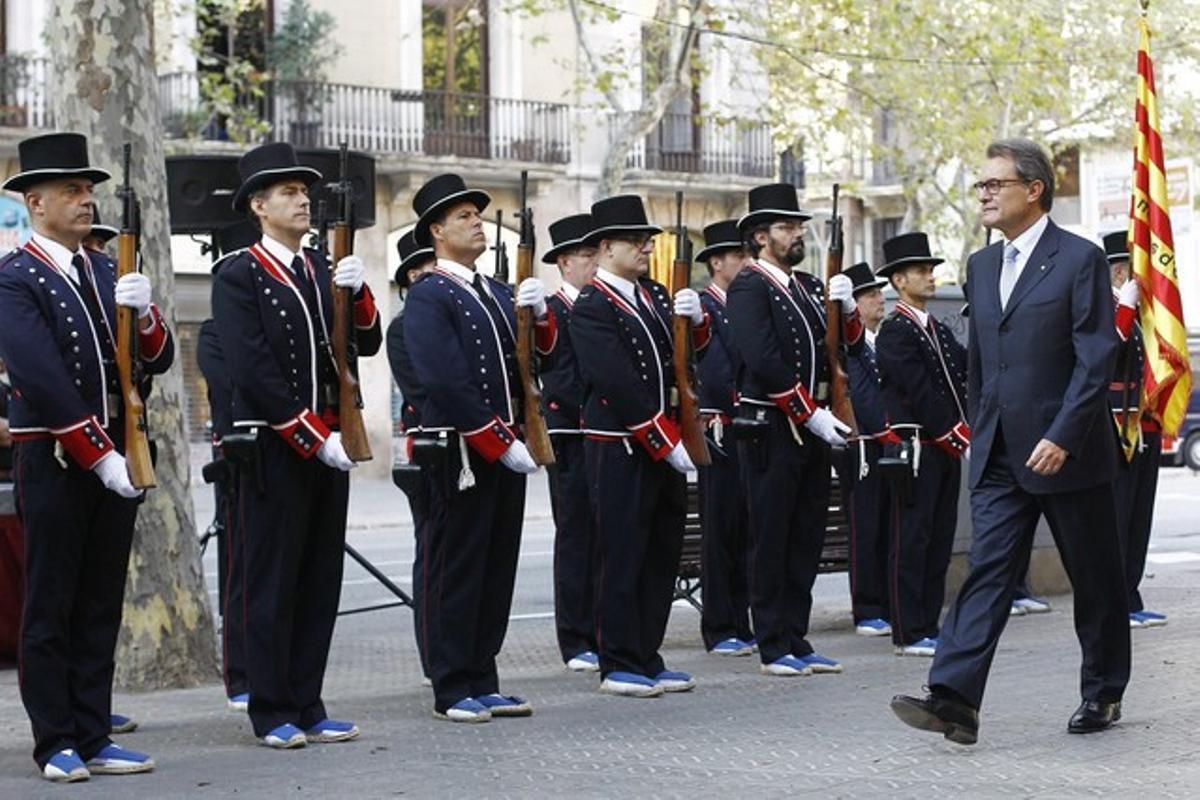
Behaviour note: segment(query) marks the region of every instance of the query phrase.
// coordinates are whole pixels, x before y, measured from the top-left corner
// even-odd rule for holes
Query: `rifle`
[[[840,302],[835,302],[827,296],[826,301],[827,328],[825,338],[830,379],[831,410],[838,419],[851,428],[851,435],[857,435],[858,429],[851,402],[848,377],[842,363],[841,343],[842,327]],[[826,281],[841,273],[844,247],[842,221],[839,212],[839,183],[833,185],[832,211],[829,222],[829,243],[826,260]]]
[[[712,463],[700,418],[698,399],[695,389],[695,366],[692,342],[692,322],[687,316],[675,315],[673,319],[673,361],[675,380],[675,389],[681,434],[681,440],[694,465],[707,466]],[[692,261],[692,247],[682,220],[683,192],[676,191],[677,218],[676,231],[676,254],[671,271],[670,290],[672,297],[680,290],[689,286]]]
[[[502,221],[503,211],[498,209],[496,213],[496,231],[495,244],[493,248],[496,254],[495,258],[494,277],[499,281],[503,283],[508,283],[509,269],[509,265],[506,245],[502,239]]]
[[[372,455],[361,412],[363,402],[357,375],[357,344],[354,327],[352,288],[335,286],[332,286],[334,312],[332,345],[339,386],[339,419],[342,443],[348,456],[352,461],[359,462],[370,460]],[[339,179],[335,190],[340,196],[339,218],[333,223],[333,265],[353,253],[353,225],[354,205],[353,190],[348,171],[348,146],[344,141],[340,146]]]
[[[540,403],[540,390],[533,370],[534,342],[534,328],[533,309],[528,307],[517,307],[516,351],[519,374],[523,390],[525,442],[535,463],[545,466],[556,462]],[[522,171],[520,196],[522,209],[518,212],[520,236],[517,250],[516,277],[517,285],[533,275],[534,268],[533,261],[535,246],[532,211],[527,204],[528,171]]]
[[[124,429],[125,454],[130,480],[135,488],[143,489],[155,487],[156,481],[148,437],[148,426],[145,406],[139,390],[144,375],[139,348],[139,320],[135,309],[124,306],[117,306],[117,344],[116,359],[125,418]],[[131,144],[125,143],[123,153],[123,169],[124,185],[120,191],[123,207],[122,222],[118,240],[117,278],[138,272],[140,225],[140,207],[130,179]]]
[[[328,255],[329,249],[328,235],[329,231],[329,223],[327,213],[327,204],[325,199],[321,198],[317,202],[316,224],[314,233],[310,240],[310,242],[314,248],[323,254]]]

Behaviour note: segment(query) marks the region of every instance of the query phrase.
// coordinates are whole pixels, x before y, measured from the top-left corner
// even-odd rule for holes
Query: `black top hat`
[[[21,193],[41,182],[74,176],[82,177],[90,180],[95,184],[108,180],[112,176],[106,171],[89,165],[86,136],[76,133],[54,133],[29,138],[20,142],[18,146],[21,171],[4,182],[3,189]]]
[[[567,251],[584,245],[584,241],[593,228],[593,217],[587,213],[568,216],[554,222],[548,227],[553,246],[542,255],[542,262],[549,264],[556,264],[557,257]]]
[[[394,274],[394,279],[400,288],[405,288],[409,287],[408,271],[419,266],[427,260],[433,260],[435,256],[432,247],[419,245],[416,243],[412,229],[397,240],[397,251],[400,258],[400,262]]]
[[[933,257],[930,252],[927,235],[922,232],[910,232],[893,237],[883,242],[883,252],[885,264],[877,270],[877,275],[887,279],[897,269],[916,264],[928,264],[935,265],[943,263],[945,259]]]
[[[1105,252],[1107,259],[1110,264],[1117,261],[1126,261],[1130,260],[1130,254],[1128,244],[1128,231],[1121,230],[1112,232],[1103,236],[1103,243]]]
[[[812,218],[812,214],[799,208],[796,186],[785,183],[776,183],[755,187],[748,192],[748,213],[738,220],[737,226],[742,235],[758,224],[782,218],[797,219],[804,221]]]
[[[113,226],[102,224],[99,209],[93,205],[93,221],[89,236],[99,238],[103,244],[109,242],[119,234],[119,230]]]
[[[300,180],[309,186],[323,177],[319,171],[311,167],[299,165],[293,145],[283,142],[276,142],[263,145],[248,151],[239,159],[238,169],[243,182],[233,197],[232,206],[235,211],[246,212],[249,196],[253,193],[268,186],[288,180]]]
[[[418,220],[413,230],[414,238],[417,244],[429,246],[431,242],[429,236],[429,227],[445,209],[456,202],[472,202],[480,212],[490,204],[491,198],[486,192],[476,189],[469,189],[462,178],[456,174],[449,173],[433,177],[418,190],[413,199],[413,208],[418,216]]]
[[[852,291],[856,295],[860,292],[888,285],[887,278],[877,277],[873,272],[867,262],[859,262],[850,267],[843,270],[843,274],[851,279],[853,287]]]
[[[704,228],[705,247],[696,254],[696,262],[706,262],[708,258],[727,250],[744,248],[745,244],[738,228],[738,222],[735,218],[712,223]]]
[[[628,235],[655,235],[662,232],[661,228],[648,223],[643,202],[639,195],[616,195],[598,201],[592,205],[591,212],[594,227],[581,244],[594,246],[604,239]]]

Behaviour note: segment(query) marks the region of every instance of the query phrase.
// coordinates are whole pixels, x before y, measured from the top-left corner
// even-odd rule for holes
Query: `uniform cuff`
[[[540,355],[548,355],[552,352],[557,342],[558,335],[556,319],[553,310],[547,307],[546,314],[535,321],[534,333],[535,347]]]
[[[162,354],[167,342],[167,330],[158,307],[152,304],[150,310],[151,326],[146,330],[139,329],[139,350],[143,361],[150,362],[155,360]]]
[[[935,444],[944,451],[953,456],[960,457],[970,444],[970,430],[966,423],[960,421],[951,429],[935,440]]]
[[[372,293],[365,282],[354,302],[354,318],[355,326],[360,329],[370,329],[375,323],[378,313]]]
[[[1127,341],[1133,329],[1136,318],[1136,308],[1125,305],[1118,305],[1115,314],[1116,330],[1122,341]]]
[[[848,345],[855,345],[863,335],[864,327],[857,307],[852,314],[847,315],[843,314],[842,321],[842,325],[843,341]]]
[[[815,412],[817,405],[803,384],[798,383],[793,387],[782,393],[767,394],[770,400],[798,424],[802,424]]]
[[[328,426],[314,413],[306,408],[300,415],[282,424],[271,426],[301,457],[307,459],[312,457],[330,436],[331,432]]]
[[[700,324],[693,324],[691,329],[692,341],[692,346],[694,350],[698,351],[706,347],[711,339],[712,334],[711,315],[706,311]]]
[[[64,428],[51,430],[52,435],[76,464],[86,470],[90,470],[105,456],[114,451],[114,446],[96,416],[90,416]]]
[[[680,441],[680,436],[677,426],[664,413],[660,412],[652,418],[640,424],[630,427],[635,439],[642,445],[655,461],[665,458]]]
[[[515,435],[511,429],[497,416],[482,427],[473,431],[459,433],[463,439],[483,458],[489,463],[494,463],[506,452],[516,439]]]

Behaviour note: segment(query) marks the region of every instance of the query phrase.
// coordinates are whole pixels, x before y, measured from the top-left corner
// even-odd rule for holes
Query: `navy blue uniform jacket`
[[[306,250],[310,283],[316,288],[317,309],[308,308],[289,265],[281,264],[259,244],[230,255],[214,278],[212,298],[213,316],[233,386],[233,424],[235,428],[272,427],[304,459],[313,456],[328,437],[335,421],[325,412],[321,374],[330,375],[333,351],[319,342],[328,342],[333,316],[329,263],[322,252]],[[354,322],[359,355],[368,357],[378,352],[382,339],[380,320],[369,288],[365,284],[354,302]]]
[[[13,390],[9,417],[14,438],[54,436],[77,464],[88,470],[114,447],[107,428],[123,411],[109,396],[116,385],[115,367],[112,363],[116,315],[115,292],[116,264],[104,254],[88,252],[89,263],[81,279],[89,282],[100,304],[102,320],[93,320],[80,294],[80,287],[31,242],[0,259],[0,356],[6,361]],[[153,326],[138,337],[146,375],[163,374],[174,360],[174,341],[157,308],[152,306]]]
[[[547,298],[547,303],[554,315],[558,330],[558,339],[552,351],[540,362],[540,374],[542,386],[543,413],[550,433],[577,433],[581,428],[584,387],[573,348],[570,327],[573,304],[562,290]]]

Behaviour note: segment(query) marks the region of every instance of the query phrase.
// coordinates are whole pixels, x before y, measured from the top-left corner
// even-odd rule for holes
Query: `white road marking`
[[[1174,564],[1200,561],[1200,553],[1184,551],[1177,551],[1158,554],[1151,554],[1147,556],[1147,561],[1151,563],[1160,564]]]

